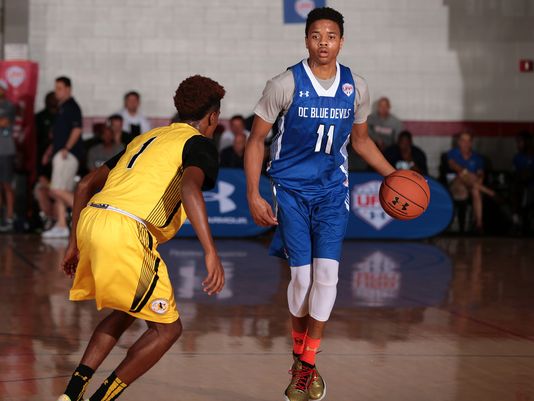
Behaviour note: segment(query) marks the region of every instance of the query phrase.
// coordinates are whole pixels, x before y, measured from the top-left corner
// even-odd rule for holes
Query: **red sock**
[[[319,350],[321,339],[317,339],[306,336],[304,350],[300,358],[300,360],[307,363],[311,365],[315,365],[317,351]]]
[[[306,336],[306,332],[302,333],[297,332],[294,330],[292,330],[293,350],[294,354],[300,355],[303,353],[304,349],[304,344]]]

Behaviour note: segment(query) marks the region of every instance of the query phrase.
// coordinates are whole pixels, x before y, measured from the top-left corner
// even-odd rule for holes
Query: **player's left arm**
[[[375,143],[370,137],[368,133],[368,127],[366,122],[358,124],[353,124],[351,135],[351,144],[355,152],[364,159],[364,161],[376,171],[383,176],[387,176],[394,172],[395,168],[388,162],[382,153],[378,148]]]
[[[84,177],[79,183],[75,192],[72,210],[72,223],[71,232],[68,246],[62,264],[63,271],[69,276],[73,277],[76,271],[78,260],[78,252],[76,232],[79,218],[82,210],[88,203],[92,196],[102,189],[110,172],[110,168],[105,164]]]

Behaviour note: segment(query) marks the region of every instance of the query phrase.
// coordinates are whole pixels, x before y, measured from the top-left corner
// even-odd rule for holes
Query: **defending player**
[[[269,81],[255,110],[256,115],[245,154],[245,164],[249,207],[256,223],[263,226],[278,225],[270,254],[287,257],[291,270],[291,279],[288,289],[288,301],[292,322],[293,354],[292,379],[284,394],[288,401],[320,400],[326,395],[326,385],[315,367],[316,353],[319,348],[324,327],[335,302],[339,260],[349,212],[347,160],[346,147],[350,140],[355,151],[371,166],[382,175],[387,176],[395,170],[385,159],[369,137],[366,121],[370,107],[367,84],[360,76],[352,74],[349,68],[338,64],[336,60],[343,43],[343,17],[339,12],[327,7],[313,10],[307,17],[305,43],[310,56]],[[259,194],[259,180],[264,152],[264,140],[278,116],[279,120],[278,134],[273,140],[270,165],[268,171],[273,183],[277,213],[274,214],[270,206]]]
[[[211,139],[218,122],[220,102],[226,92],[216,81],[198,75],[185,79],[177,89],[174,100],[181,122],[154,129],[134,139],[124,151],[82,180],[75,195],[72,232],[69,245],[63,264],[64,271],[75,278],[70,294],[70,300],[96,299],[97,309],[109,308],[114,311],[96,327],[79,365],[59,401],[81,401],[90,378],[115,345],[122,334],[137,319],[147,320],[148,329],[129,349],[125,358],[91,397],[91,401],[114,401],[125,388],[151,368],[180,336],[182,329],[166,267],[156,249],[158,244],[173,238],[187,216],[191,222],[203,247],[208,274],[203,283],[205,292],[211,295],[220,292],[224,284],[224,272],[209,229],[202,189],[210,189],[214,186],[218,172],[218,154]]]

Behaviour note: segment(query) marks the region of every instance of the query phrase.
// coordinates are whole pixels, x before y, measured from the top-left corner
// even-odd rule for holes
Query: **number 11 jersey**
[[[337,64],[336,76],[328,89],[324,88],[313,74],[305,60],[290,68],[294,82],[294,89],[291,103],[286,112],[282,113],[278,121],[278,133],[273,139],[271,149],[271,160],[267,171],[276,185],[303,193],[316,193],[343,185],[348,186],[347,147],[355,118],[355,107],[357,103],[356,78],[347,67]]]

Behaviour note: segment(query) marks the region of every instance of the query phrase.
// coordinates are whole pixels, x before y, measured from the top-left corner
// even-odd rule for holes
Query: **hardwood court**
[[[328,384],[327,400],[466,401],[534,400],[534,248],[532,240],[510,239],[441,238],[423,243],[345,242],[337,302],[317,363]],[[127,400],[241,401],[280,400],[290,377],[287,373],[291,363],[285,292],[289,274],[283,264],[267,255],[267,243],[256,241],[218,240],[227,274],[227,288],[215,298],[210,298],[199,290],[204,271],[200,246],[192,240],[174,240],[161,247],[161,253],[169,266],[185,333],[165,357],[145,376],[128,388],[120,399]],[[97,313],[92,302],[73,304],[66,299],[70,281],[56,270],[67,243],[63,240],[43,241],[37,236],[0,236],[0,308],[2,319],[0,334],[0,400],[54,400],[60,394],[77,363],[93,329],[106,312]],[[112,370],[145,327],[138,322],[129,330],[92,380],[88,396]]]

